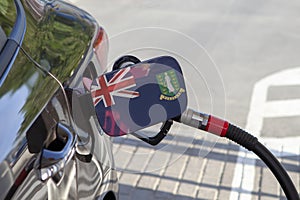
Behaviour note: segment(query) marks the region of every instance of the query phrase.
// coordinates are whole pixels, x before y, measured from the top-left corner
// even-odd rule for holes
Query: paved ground
[[[143,59],[156,55],[167,54],[175,56],[182,64],[189,83],[197,92],[192,94],[190,106],[198,106],[198,109],[224,117],[230,121],[252,132],[266,143],[287,169],[299,191],[300,189],[300,125],[300,71],[300,22],[300,1],[252,1],[192,0],[182,1],[130,0],[126,1],[74,0],[76,4],[89,11],[104,26],[111,40],[109,61],[113,60],[124,53],[136,54]],[[120,199],[278,199],[284,199],[278,184],[265,165],[254,156],[230,142],[208,136],[203,133],[196,134],[190,130],[175,128],[164,142],[155,148],[145,145],[131,137],[114,139],[115,162],[120,172]]]
[[[127,138],[126,140],[118,139],[115,143],[119,144],[116,148],[115,157],[117,162],[121,162],[120,173],[120,198],[123,199],[245,199],[249,197],[251,199],[284,199],[282,192],[274,177],[262,162],[253,156],[246,156],[238,162],[245,170],[245,174],[239,177],[242,182],[248,183],[247,174],[247,168],[253,167],[255,174],[253,182],[253,189],[243,188],[242,184],[233,186],[233,179],[237,164],[238,157],[241,152],[246,155],[246,152],[240,150],[238,146],[230,142],[219,140],[215,145],[212,151],[204,158],[199,158],[199,148],[202,142],[201,138],[197,139],[194,138],[192,145],[184,144],[189,147],[175,162],[171,157],[177,157],[176,153],[166,151],[155,154],[151,147]],[[279,151],[272,150],[278,155],[281,155],[280,160],[284,165],[293,179],[299,189],[299,146],[298,149],[298,154],[289,154],[285,152],[283,146],[278,146]],[[158,165],[162,162],[168,167],[158,168],[153,168],[153,165]],[[172,140],[172,138],[168,138],[164,145]],[[142,157],[136,156],[142,154]]]

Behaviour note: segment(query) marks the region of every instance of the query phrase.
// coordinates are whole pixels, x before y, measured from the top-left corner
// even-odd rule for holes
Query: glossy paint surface
[[[78,116],[79,110],[83,110],[89,101],[77,104],[77,93],[75,88],[83,88],[82,83],[83,74],[97,77],[102,71],[93,49],[93,43],[97,34],[99,27],[95,20],[87,13],[71,5],[58,1],[34,0],[23,0],[22,4],[26,15],[26,31],[22,45],[23,51],[19,51],[6,77],[1,81],[0,94],[0,152],[0,199],[56,199],[61,198],[74,199],[104,197],[107,191],[117,191],[117,179],[113,170],[113,161],[109,138],[101,133],[93,116],[93,112],[86,115]],[[3,0],[0,4],[0,25],[5,27],[6,34],[11,33],[14,23],[13,11],[8,16],[6,9],[15,7],[13,1]],[[64,167],[46,180],[40,180],[49,167],[64,161]],[[61,122],[73,137],[68,136],[58,131],[58,126]],[[47,158],[51,160],[51,155],[58,155],[52,164],[43,159],[43,153],[47,152]],[[64,159],[59,155],[72,155],[70,159]],[[59,154],[62,150],[67,151],[74,151],[74,153]],[[71,137],[74,142],[68,141]]]

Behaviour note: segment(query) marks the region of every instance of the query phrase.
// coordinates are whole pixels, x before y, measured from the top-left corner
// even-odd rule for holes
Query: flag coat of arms
[[[145,61],[132,66],[113,71],[102,75],[91,82],[90,91],[98,120],[104,132],[111,136],[118,136],[134,132],[136,131],[178,116],[186,109],[187,103],[186,89],[181,69],[177,61],[173,57],[164,56]]]

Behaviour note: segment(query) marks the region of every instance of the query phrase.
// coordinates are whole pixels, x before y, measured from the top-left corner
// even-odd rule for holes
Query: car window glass
[[[15,1],[7,0],[1,0],[0,3],[0,24],[2,28],[6,34],[6,35],[10,35],[11,32],[13,28],[16,18],[17,14],[16,13],[16,8],[14,2]]]
[[[0,27],[0,51],[1,53],[2,49],[4,46],[7,40],[7,37],[1,26]]]

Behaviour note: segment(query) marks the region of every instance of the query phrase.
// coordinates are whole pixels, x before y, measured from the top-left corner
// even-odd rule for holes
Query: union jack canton
[[[135,78],[131,75],[132,76],[125,77],[131,69],[128,67],[123,69],[122,69],[115,73],[112,78],[108,81],[107,82],[107,78],[105,74],[97,78],[96,81],[97,85],[92,85],[91,88],[91,93],[93,100],[94,106],[96,106],[99,102],[103,101],[105,107],[109,107],[115,104],[114,97],[115,96],[127,98],[135,98],[140,96],[139,92],[128,90],[127,89],[131,88],[136,86]]]

